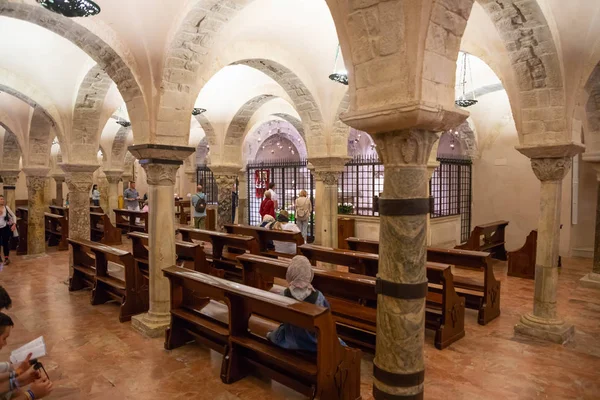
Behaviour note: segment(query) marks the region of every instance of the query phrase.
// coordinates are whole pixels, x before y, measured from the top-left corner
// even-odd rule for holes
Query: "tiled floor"
[[[145,339],[132,329],[129,323],[118,323],[117,306],[113,304],[94,306],[89,305],[89,292],[69,293],[64,282],[68,274],[68,252],[52,252],[49,256],[26,260],[18,256],[0,274],[0,282],[11,294],[14,304],[9,314],[13,316],[16,326],[0,358],[7,359],[11,350],[41,335],[45,337],[50,355],[43,361],[56,387],[51,399],[208,399],[212,400],[261,399],[302,399],[300,395],[262,377],[249,377],[231,385],[222,384],[219,377],[221,356],[198,345],[189,345],[173,351],[163,350],[163,339]],[[576,327],[576,340],[565,347],[516,336],[512,330],[520,315],[532,308],[533,281],[505,277],[505,263],[497,263],[497,275],[502,281],[502,316],[485,327],[477,324],[475,311],[466,311],[466,337],[441,352],[433,347],[432,332],[427,332],[425,349],[426,363],[425,399],[600,399],[600,291],[580,288],[577,280],[591,269],[591,260],[565,259],[560,278],[559,309]],[[363,363],[362,392],[364,400],[372,399],[371,386],[372,355],[365,354]]]

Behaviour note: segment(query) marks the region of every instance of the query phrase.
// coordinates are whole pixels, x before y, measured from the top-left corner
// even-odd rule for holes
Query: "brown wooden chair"
[[[327,309],[228,281],[209,275],[172,267],[163,271],[171,285],[171,324],[166,337],[165,347],[169,349],[183,345],[190,340],[195,339],[224,354],[220,377],[224,383],[234,383],[257,369],[277,381],[311,398],[338,400],[360,400],[360,368],[361,354],[360,350],[344,347],[339,342],[332,314]],[[274,345],[265,338],[264,328],[276,327],[280,323],[288,323],[315,332],[317,336],[317,354],[285,350]],[[227,305],[228,317],[226,324],[203,313],[205,307],[214,303]]]
[[[528,236],[524,245],[524,246],[517,250],[508,253],[508,276],[518,277],[528,279],[534,279],[535,277],[536,256],[537,246],[537,230],[532,230]]]
[[[492,257],[496,259],[506,261],[507,259],[507,253],[505,247],[505,232],[506,226],[510,223],[507,221],[497,221],[490,223],[476,226],[473,230],[467,242],[461,245],[454,247],[457,249],[490,252]]]
[[[45,213],[45,230],[47,241],[48,247],[58,246],[58,250],[63,251],[68,250],[68,223],[67,219],[63,216],[49,213]]]
[[[117,228],[120,228],[123,234],[136,231],[139,232],[148,232],[148,212],[137,211],[122,209],[114,209],[116,225]]]

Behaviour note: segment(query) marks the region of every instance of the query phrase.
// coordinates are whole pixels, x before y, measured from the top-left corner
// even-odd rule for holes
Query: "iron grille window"
[[[197,168],[197,183],[203,185],[203,189],[206,196],[206,204],[218,204],[218,188],[212,172],[207,165],[199,165]]]
[[[467,242],[470,233],[471,223],[471,179],[472,165],[471,160],[467,157],[449,157],[445,158],[438,158],[440,165],[434,172],[430,181],[430,188],[431,194],[434,198],[434,208],[430,218],[437,218],[455,215],[461,215],[461,242]]]
[[[379,215],[377,211],[377,200],[383,191],[384,166],[376,156],[357,156],[347,163],[342,174],[338,184],[338,214],[347,214],[371,216],[375,216]]]
[[[294,221],[295,201],[301,190],[306,190],[313,206],[313,213],[310,217],[308,231],[308,241],[314,241],[314,225],[315,195],[314,180],[312,174],[308,169],[308,164],[306,160],[299,161],[289,161],[283,160],[273,162],[248,164],[246,168],[248,175],[248,213],[250,225],[260,225],[262,221],[259,212],[264,193],[268,188],[269,183],[275,183],[275,191],[278,197],[278,205],[280,209],[284,209],[290,213],[290,219]]]

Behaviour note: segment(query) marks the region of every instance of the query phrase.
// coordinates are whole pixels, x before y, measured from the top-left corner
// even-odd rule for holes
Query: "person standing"
[[[259,213],[261,217],[262,220],[264,220],[265,215],[271,215],[274,219],[275,217],[275,210],[274,203],[271,198],[272,194],[270,191],[266,191],[265,196],[262,202],[261,203]]]
[[[0,244],[3,250],[4,262],[0,258],[0,262],[6,265],[10,264],[9,254],[11,245],[11,240],[13,236],[18,236],[16,229],[16,216],[9,207],[5,203],[5,199],[3,195],[0,195]]]
[[[274,209],[277,210],[279,209],[278,198],[278,196],[276,192],[275,191],[275,187],[276,187],[275,183],[271,182],[269,185],[269,188],[265,193],[266,196],[266,193],[270,193],[270,199],[273,201],[274,205]]]
[[[307,196],[306,190],[301,190],[298,197],[295,202],[295,215],[296,223],[300,229],[305,242],[307,242],[307,238],[308,228],[310,217],[312,213],[312,204],[310,200]]]
[[[130,180],[128,188],[124,190],[124,194],[125,206],[127,210],[140,211],[139,202],[140,197],[138,191],[137,193],[135,182],[131,181]]]
[[[199,184],[197,187],[197,192],[192,196],[191,201],[193,209],[193,213],[194,227],[197,229],[205,229],[206,209],[206,196],[203,190],[203,186]]]
[[[94,184],[92,190],[92,201],[94,206],[100,206],[100,192],[99,192],[97,184]]]

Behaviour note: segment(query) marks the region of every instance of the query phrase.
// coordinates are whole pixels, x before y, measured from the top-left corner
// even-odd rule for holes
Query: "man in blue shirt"
[[[203,186],[198,184],[197,189],[197,193],[192,196],[191,200],[194,224],[195,229],[205,229],[206,207],[206,197],[203,191]],[[203,205],[204,209],[200,211]]]
[[[125,206],[127,210],[140,211],[139,202],[140,197],[135,187],[135,182],[131,181],[128,188],[124,190],[124,196]]]

